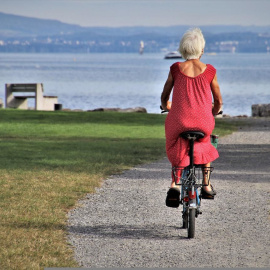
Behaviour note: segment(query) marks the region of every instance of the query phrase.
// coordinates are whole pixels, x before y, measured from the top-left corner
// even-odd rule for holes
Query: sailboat
[[[140,46],[139,53],[142,54],[143,54],[144,50],[144,42],[142,41],[140,42]]]

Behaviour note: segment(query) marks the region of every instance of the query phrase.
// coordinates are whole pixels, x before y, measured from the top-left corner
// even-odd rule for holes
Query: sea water
[[[1,53],[0,58],[0,98],[5,99],[5,83],[43,83],[44,95],[58,96],[58,103],[62,104],[62,108],[89,110],[103,107],[114,108],[145,107],[149,113],[160,113],[160,96],[169,71],[169,67],[175,62],[184,60],[165,60],[163,54],[101,54],[9,54]],[[261,104],[270,103],[270,54],[224,54],[208,55],[204,54],[201,62],[212,64],[217,70],[217,76],[223,98],[223,109],[225,114],[232,115],[251,115],[251,104]],[[33,100],[29,100],[30,107]]]

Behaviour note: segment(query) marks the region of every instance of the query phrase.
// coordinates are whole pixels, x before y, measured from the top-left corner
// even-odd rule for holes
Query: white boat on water
[[[167,59],[171,59],[182,58],[181,54],[177,51],[172,51],[174,52],[170,52],[166,54],[164,58]]]

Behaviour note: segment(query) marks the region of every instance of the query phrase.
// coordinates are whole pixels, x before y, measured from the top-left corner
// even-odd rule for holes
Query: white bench
[[[31,84],[6,84],[5,87],[6,93],[5,108],[9,108],[28,109],[28,101],[26,101],[30,98],[34,98],[35,100],[35,110],[53,111],[55,110],[55,106],[58,102],[58,97],[56,96],[44,96],[43,93],[43,84],[41,83],[33,83]],[[29,93],[34,93],[31,95],[25,95]]]

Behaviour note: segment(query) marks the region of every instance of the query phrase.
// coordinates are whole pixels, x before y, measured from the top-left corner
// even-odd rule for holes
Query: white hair
[[[183,36],[180,42],[179,47],[179,51],[184,59],[188,60],[193,59],[197,59],[202,55],[205,45],[205,40],[203,35],[200,29],[198,28],[195,28],[188,30]]]

